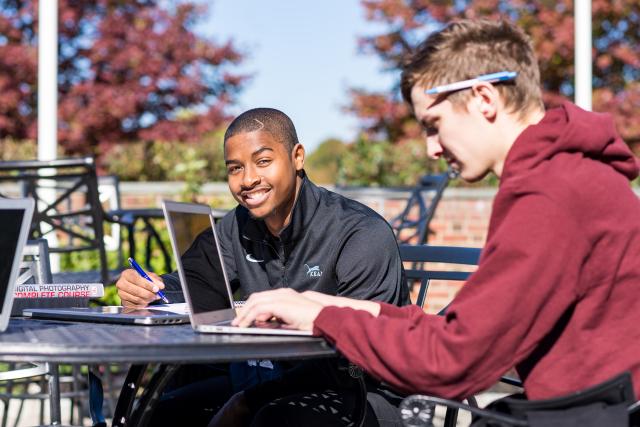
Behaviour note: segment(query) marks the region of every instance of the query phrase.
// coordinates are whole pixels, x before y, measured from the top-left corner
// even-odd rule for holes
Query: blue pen
[[[489,82],[493,83],[507,81],[515,79],[518,73],[511,71],[503,71],[500,72],[482,75],[472,79],[461,81],[439,86],[425,90],[425,94],[431,95],[444,93],[468,88],[479,82]]]
[[[129,257],[128,261],[131,267],[135,269],[139,275],[150,282],[154,282],[142,268],[133,258]],[[162,291],[158,289],[157,295],[161,298],[163,302],[168,304],[170,302],[169,301]]]

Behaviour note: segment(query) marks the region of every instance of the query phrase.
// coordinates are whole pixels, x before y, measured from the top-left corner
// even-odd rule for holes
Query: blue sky
[[[296,126],[300,140],[310,152],[323,140],[331,136],[350,141],[356,134],[356,119],[340,110],[348,103],[347,88],[354,87],[373,89],[387,89],[400,76],[382,71],[382,64],[374,56],[357,54],[357,36],[374,33],[376,28],[365,21],[363,9],[358,0],[215,0],[210,3],[209,17],[199,26],[198,31],[219,42],[232,38],[238,47],[249,54],[240,71],[255,74],[241,95],[236,113],[253,107],[272,107],[280,109],[289,115]]]

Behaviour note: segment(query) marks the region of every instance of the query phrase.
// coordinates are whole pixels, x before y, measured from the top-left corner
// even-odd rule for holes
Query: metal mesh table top
[[[311,357],[323,357],[335,355],[335,351],[321,339],[310,337],[243,335],[223,334],[203,334],[194,332],[190,325],[140,326],[119,325],[83,322],[66,322],[16,318],[11,320],[8,329],[0,335],[0,360],[16,361],[83,362],[89,363],[130,362],[175,362],[180,363],[221,362],[251,359],[299,359]]]

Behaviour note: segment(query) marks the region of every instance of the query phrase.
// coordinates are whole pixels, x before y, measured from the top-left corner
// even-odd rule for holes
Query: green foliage
[[[224,164],[223,137],[222,132],[215,132],[207,135],[200,141],[192,143],[155,141],[151,142],[139,142],[120,145],[113,148],[105,155],[107,172],[119,176],[122,181],[160,181],[175,180],[187,182],[190,189],[198,188],[206,181],[226,181],[226,169]]]
[[[1,140],[0,141],[0,160],[5,161],[17,160],[34,159],[37,157],[37,146],[34,140],[21,140],[10,138],[6,138]]]
[[[439,174],[448,170],[448,165],[444,159],[435,160],[428,158],[425,144],[423,140],[407,140],[399,144],[392,144],[386,141],[372,141],[362,136],[355,143],[346,145],[342,155],[339,159],[338,185],[360,186],[399,187],[415,185],[421,176],[428,174]],[[490,173],[481,181],[471,184],[459,179],[449,181],[449,187],[495,187],[499,184],[497,177]]]
[[[407,141],[397,147],[387,141],[372,141],[362,136],[352,144],[348,145],[339,162],[339,184],[343,185],[366,186],[410,186],[415,184],[421,175],[431,172],[437,172],[442,167],[436,162],[427,161],[425,145],[423,141],[413,140]]]
[[[328,139],[323,142],[311,153],[306,157],[305,164],[305,169],[311,179],[315,182],[321,184],[335,184],[337,179],[340,159],[347,149],[347,146],[341,140],[335,139]]]
[[[117,293],[117,289],[115,285],[110,286],[106,286],[105,289],[104,296],[100,299],[100,303],[106,305],[110,306],[115,305],[121,305],[122,303],[120,298]]]
[[[181,201],[192,202],[197,201],[197,197],[201,192],[203,184],[206,182],[207,174],[206,168],[208,164],[207,160],[199,157],[197,150],[193,147],[189,147],[185,150],[183,160],[176,164],[170,172],[170,176],[178,180],[183,180],[186,184],[181,193]]]

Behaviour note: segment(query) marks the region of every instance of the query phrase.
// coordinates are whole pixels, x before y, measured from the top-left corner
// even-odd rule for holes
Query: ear
[[[474,108],[488,120],[493,121],[497,114],[500,101],[500,94],[492,84],[485,82],[476,83],[472,88],[471,87],[473,96],[471,102],[470,108]]]
[[[296,171],[300,171],[304,168],[305,152],[304,148],[302,144],[298,143],[293,147],[291,155],[292,157],[292,161],[296,169]]]

